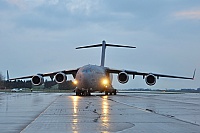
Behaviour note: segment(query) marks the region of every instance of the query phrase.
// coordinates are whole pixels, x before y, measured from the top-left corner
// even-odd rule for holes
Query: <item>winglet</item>
[[[196,71],[196,68],[194,71],[192,80],[194,80]]]
[[[7,69],[7,80],[8,82],[10,78],[9,77],[9,71]]]

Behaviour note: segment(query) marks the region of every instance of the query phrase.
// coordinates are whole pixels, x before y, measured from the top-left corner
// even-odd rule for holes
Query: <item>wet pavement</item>
[[[200,133],[200,94],[198,93],[190,94],[192,93],[180,94],[167,94],[131,93],[120,93],[115,96],[106,96],[96,93],[91,96],[76,96],[72,93],[63,94],[59,93],[0,93],[0,133],[15,133],[19,132],[26,133],[56,133],[54,132],[63,133],[92,133],[97,132],[104,133],[115,132],[124,133],[128,132],[145,133],[176,133]]]

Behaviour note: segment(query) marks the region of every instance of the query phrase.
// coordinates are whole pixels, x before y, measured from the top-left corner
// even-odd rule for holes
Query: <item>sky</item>
[[[141,76],[136,76],[134,81],[130,75],[128,84],[120,84],[117,80],[117,75],[114,76],[113,86],[118,89],[137,88],[164,89],[199,88],[200,86],[200,34],[200,1],[198,0],[112,0],[0,0],[0,72],[5,76],[8,69],[11,78],[37,74],[78,68],[85,65],[90,64],[100,65],[101,49],[99,48],[76,50],[75,47],[93,44],[100,43],[104,40],[108,43],[112,43],[129,45],[138,47],[136,49],[114,48],[106,48],[106,60],[105,65],[111,68],[133,70],[143,72],[157,73],[174,75],[192,77],[194,69],[197,69],[195,80],[187,80],[163,78],[158,79],[154,86],[148,86]],[[72,76],[68,76],[68,79],[72,79]]]

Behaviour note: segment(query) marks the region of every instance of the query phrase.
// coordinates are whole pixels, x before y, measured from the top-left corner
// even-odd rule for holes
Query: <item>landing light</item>
[[[103,79],[102,81],[103,85],[108,85],[108,83],[109,83],[107,79]]]
[[[76,81],[75,79],[73,82],[74,85],[77,85],[78,83],[77,79]]]

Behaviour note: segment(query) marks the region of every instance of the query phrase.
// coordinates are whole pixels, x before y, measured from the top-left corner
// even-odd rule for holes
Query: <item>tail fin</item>
[[[9,77],[9,73],[7,69],[7,82],[10,78]]]
[[[97,47],[102,47],[101,62],[101,66],[104,66],[105,60],[105,51],[107,46],[114,47],[118,47],[131,48],[135,48],[137,47],[129,46],[122,45],[110,44],[106,44],[106,40],[105,42],[103,39],[102,44],[98,44],[86,46],[77,47],[76,49],[88,48]]]

